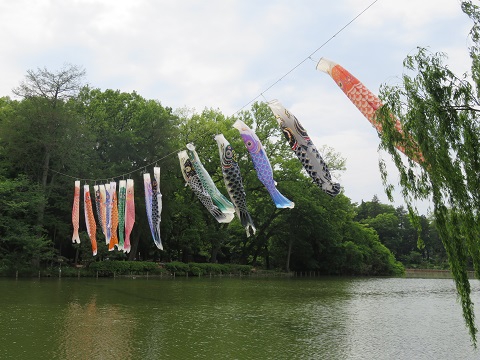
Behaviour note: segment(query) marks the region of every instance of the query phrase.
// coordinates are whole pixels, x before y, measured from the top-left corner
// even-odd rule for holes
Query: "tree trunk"
[[[289,238],[288,249],[286,263],[286,271],[289,272],[290,272],[290,264],[291,252],[293,241],[293,240],[291,237]]]
[[[37,225],[41,228],[43,228],[44,216],[46,205],[47,200],[46,193],[47,182],[50,162],[50,152],[47,147],[47,149],[45,155],[42,173],[41,182],[41,187],[43,195],[44,200],[40,203],[37,216]]]
[[[137,251],[140,235],[136,235],[132,238],[131,239],[131,250],[129,254],[128,259],[130,261],[132,261],[136,259]]]

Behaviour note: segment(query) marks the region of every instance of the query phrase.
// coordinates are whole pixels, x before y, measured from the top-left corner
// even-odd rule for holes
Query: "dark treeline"
[[[342,194],[332,198],[313,185],[281,134],[272,113],[266,104],[258,103],[234,117],[227,117],[217,110],[207,109],[200,114],[182,110],[173,111],[156,100],[148,100],[136,93],[97,89],[82,85],[84,70],[70,65],[55,73],[42,69],[28,72],[26,78],[14,92],[19,98],[0,97],[0,273],[55,267],[60,263],[88,265],[93,262],[107,259],[126,260],[200,262],[246,264],[266,269],[279,269],[289,271],[315,271],[326,274],[400,274],[404,268],[395,258],[409,265],[422,263],[439,264],[445,260],[444,250],[429,220],[422,217],[424,248],[417,248],[418,232],[411,224],[404,209],[382,204],[376,198],[358,205]],[[80,245],[72,244],[71,214],[74,182],[78,178],[90,185],[130,177],[135,180],[136,221],[132,234],[132,250],[128,255],[118,251],[108,251],[101,231],[97,231],[98,255],[93,257],[83,218],[83,191],[81,198]],[[222,132],[236,150],[243,177],[248,206],[257,229],[257,234],[248,238],[237,217],[229,224],[220,224],[206,211],[190,189],[184,185],[176,153],[190,142],[194,143],[205,167],[222,192],[226,194],[220,167],[217,145],[212,137]],[[231,126],[238,117],[254,129],[262,141],[272,164],[280,191],[295,202],[295,209],[276,209],[267,192],[258,179],[238,131]],[[156,160],[161,168],[161,191],[163,195],[161,234],[165,250],[158,250],[152,240],[146,218],[142,175],[145,170],[151,172]],[[344,170],[344,160],[330,148],[322,151],[333,172]]]

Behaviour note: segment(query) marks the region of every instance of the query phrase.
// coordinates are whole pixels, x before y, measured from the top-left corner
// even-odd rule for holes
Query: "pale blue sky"
[[[130,92],[134,90],[147,99],[159,99],[164,106],[194,108],[198,113],[206,107],[218,108],[226,115],[231,115],[266,89],[314,51],[370,4],[374,0],[341,0],[337,1],[277,0],[184,0],[180,1],[128,0],[0,0],[0,75],[0,96],[13,96],[11,89],[18,85],[29,68],[45,67],[53,71],[66,63],[81,65],[87,70],[87,83],[103,90],[109,88]],[[382,83],[396,84],[402,72],[402,62],[407,54],[414,53],[417,45],[448,53],[448,65],[459,74],[469,70],[467,46],[471,21],[461,12],[459,0],[378,0],[366,12],[311,57],[315,60],[325,57],[341,64],[376,94]],[[300,120],[318,147],[327,144],[347,158],[347,170],[339,180],[352,201],[370,200],[376,194],[386,203],[378,167],[378,139],[375,131],[327,75],[316,70],[314,61],[308,60],[263,95],[267,100],[277,99]],[[421,212],[426,213],[428,204],[418,204]],[[395,205],[402,204],[400,195],[395,195]]]

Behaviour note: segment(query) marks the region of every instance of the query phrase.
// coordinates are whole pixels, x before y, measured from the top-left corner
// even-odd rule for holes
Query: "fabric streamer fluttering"
[[[189,158],[204,188],[208,193],[215,204],[230,221],[233,219],[235,211],[234,205],[220,192],[214,183],[211,177],[206,170],[200,160],[193,144],[190,143],[186,145]]]
[[[104,184],[100,184],[102,185],[99,185],[100,199],[100,204],[101,222],[102,230],[106,240],[106,244],[108,245],[109,241],[107,241],[107,213],[106,208],[107,210],[106,201],[106,189]]]
[[[131,249],[130,237],[135,221],[135,214],[134,191],[134,179],[127,179],[126,186],[126,194],[125,217],[125,237],[123,249],[124,253],[129,253]]]
[[[220,223],[228,223],[233,219],[233,214],[227,214],[230,216],[228,217],[214,204],[210,195],[204,187],[198,175],[195,170],[186,150],[183,150],[178,153],[179,162],[180,162],[181,171],[186,183],[192,190],[204,206],[216,220]]]
[[[74,192],[74,199],[72,211],[72,219],[73,229],[72,242],[75,243],[80,243],[79,231],[80,203],[80,181],[75,181]]]
[[[320,154],[305,130],[296,117],[283,107],[281,103],[276,100],[272,100],[268,105],[274,114],[277,121],[290,146],[315,184],[322,190],[330,196],[334,196],[338,195],[341,189],[340,184],[333,182],[327,165],[324,161]]]
[[[239,165],[236,160],[236,155],[234,150],[223,134],[219,134],[214,137],[217,143],[220,157],[222,173],[228,194],[234,205],[236,213],[246,231],[247,237],[249,237],[251,231],[255,235],[256,229],[252,219],[248,211],[246,201],[246,194],[244,188]]]
[[[163,250],[163,245],[161,240],[160,231],[160,227],[162,207],[162,195],[160,191],[160,167],[154,167],[154,177],[152,181],[152,190],[153,194],[152,199],[152,221],[154,229],[154,241],[157,247],[161,250]]]
[[[118,246],[118,250],[124,250],[125,223],[125,219],[126,197],[126,180],[119,180],[118,209],[118,213],[119,217],[118,220],[118,233],[119,239]]]
[[[96,230],[97,229],[93,212],[89,188],[89,185],[84,185],[84,213],[87,231],[89,237],[91,242],[92,253],[94,257],[97,253]]]
[[[105,220],[106,232],[106,244],[108,245],[110,244],[111,234],[111,198],[112,196],[111,191],[111,187],[110,183],[104,184],[105,188],[105,200],[106,216]]]
[[[376,129],[378,133],[382,133],[382,124],[376,118],[376,111],[383,105],[378,97],[372,93],[369,89],[349,72],[340,65],[328,59],[321,58],[317,64],[316,69],[329,74],[350,100]],[[418,163],[422,163],[424,159],[418,147],[413,140],[409,139],[413,144],[414,149],[412,159]],[[391,114],[391,118],[394,123],[395,128],[400,134],[404,134],[401,123]],[[395,144],[395,147],[403,153],[407,155],[405,149],[405,141]]]
[[[111,236],[108,249],[109,251],[113,251],[116,245],[118,247],[118,241],[117,230],[119,222],[117,199],[116,182],[110,182],[111,205]]]
[[[250,154],[251,155],[252,161],[258,177],[269,193],[277,208],[294,208],[294,203],[280,193],[276,187],[276,184],[273,178],[273,170],[263,147],[259,139],[253,130],[252,130],[244,123],[240,120],[237,120],[232,126],[238,129],[246,147]]]

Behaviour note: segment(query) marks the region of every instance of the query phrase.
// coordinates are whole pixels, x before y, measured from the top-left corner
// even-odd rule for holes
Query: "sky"
[[[334,1],[316,0],[187,0],[177,1],[155,0],[0,0],[0,96],[15,97],[11,91],[25,78],[27,70],[47,67],[52,73],[67,64],[79,65],[86,70],[86,82],[93,88],[135,91],[144,98],[159,100],[163,105],[176,109],[187,108],[199,113],[206,108],[218,109],[227,116],[233,115],[255,99],[259,101],[278,99],[303,125],[318,148],[324,145],[331,147],[346,159],[346,171],[336,175],[347,196],[354,202],[369,201],[376,195],[382,203],[400,206],[403,202],[399,191],[394,191],[394,203],[389,202],[384,192],[378,165],[379,156],[386,160],[391,174],[390,180],[394,185],[398,183],[398,176],[387,154],[378,151],[379,140],[375,130],[341,91],[328,75],[315,69],[318,60],[324,57],[342,65],[377,95],[382,84],[398,85],[403,71],[403,61],[407,55],[415,54],[417,46],[427,47],[431,52],[443,52],[448,55],[447,64],[457,74],[468,72],[470,65],[468,54],[470,20],[461,10],[459,0],[342,0]],[[420,213],[428,214],[430,203],[417,203]]]

